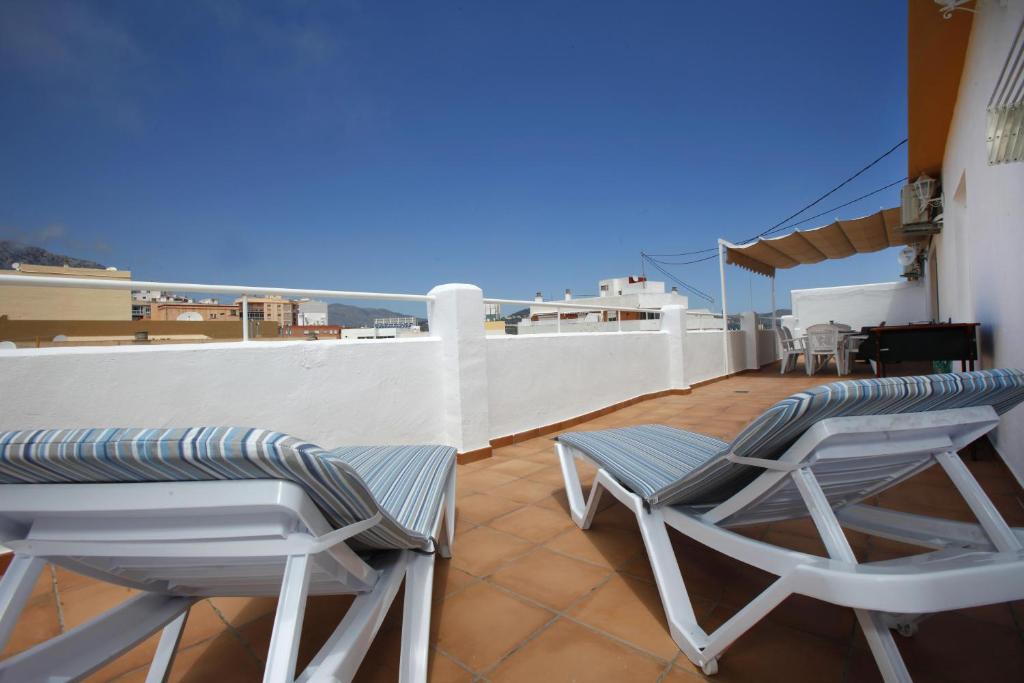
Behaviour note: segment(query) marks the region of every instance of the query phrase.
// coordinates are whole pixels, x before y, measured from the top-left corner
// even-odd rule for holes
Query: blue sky
[[[471,282],[494,297],[531,298],[533,293],[594,292],[597,279],[640,271],[639,252],[677,252],[714,246],[717,236],[740,239],[757,233],[798,209],[902,139],[906,135],[905,5],[887,0],[851,3],[679,2],[47,2],[7,0],[0,13],[0,235],[129,269],[140,279],[414,292],[445,282]],[[897,279],[896,257],[889,251],[779,273],[780,304],[789,289]],[[806,215],[826,209],[903,177],[906,165],[904,147]],[[768,280],[730,268],[730,308],[768,307]],[[719,297],[716,261],[676,269],[677,276]],[[846,219],[898,202],[897,187],[836,213]]]

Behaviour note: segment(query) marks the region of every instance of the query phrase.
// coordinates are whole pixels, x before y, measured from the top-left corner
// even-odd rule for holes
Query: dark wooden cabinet
[[[886,364],[901,361],[928,361],[957,360],[961,362],[961,371],[974,370],[974,364],[977,359],[977,329],[980,323],[941,323],[929,324],[870,327],[862,330],[868,336],[859,349],[859,358],[874,360],[877,364],[876,373],[884,378]]]

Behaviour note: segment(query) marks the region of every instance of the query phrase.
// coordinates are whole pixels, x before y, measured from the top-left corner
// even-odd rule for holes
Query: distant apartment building
[[[590,310],[577,308],[578,305],[588,305],[644,309],[659,309],[667,304],[688,306],[688,297],[679,294],[675,287],[666,292],[665,282],[647,280],[644,276],[631,276],[603,279],[598,282],[599,292],[597,296],[573,297],[571,290],[566,289],[562,302],[574,304],[574,308],[557,310],[553,305],[558,301],[544,300],[539,291],[535,297],[535,304],[530,307],[529,316],[518,322],[517,329],[520,334],[527,333],[549,332],[558,327],[559,319],[570,324],[591,324],[595,330],[601,329],[601,325],[630,321],[646,321],[657,320],[661,315],[644,311],[610,311],[597,308]],[[653,329],[656,324],[650,322],[649,326]]]
[[[250,320],[258,320],[273,321],[283,326],[295,325],[298,307],[295,302],[279,296],[272,296],[268,297],[248,297],[248,316]],[[234,302],[241,306],[241,297]]]
[[[0,285],[0,315],[12,320],[132,320],[132,298],[129,290],[91,288],[86,286],[78,287],[56,287]],[[112,269],[74,268],[66,266],[51,266],[24,264],[14,264],[14,270],[0,270],[2,274],[23,276],[27,278],[46,276],[106,280],[131,280],[131,272]]]
[[[328,326],[328,305],[326,302],[311,300],[304,300],[297,302],[297,309],[295,325],[300,326]]]
[[[148,318],[143,319],[162,320],[193,321],[240,320],[240,307],[235,304],[225,304],[217,302],[154,302],[147,305],[150,309]]]

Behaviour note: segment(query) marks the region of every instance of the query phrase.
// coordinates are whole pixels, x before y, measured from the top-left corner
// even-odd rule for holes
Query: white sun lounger
[[[998,415],[1024,401],[1024,371],[996,370],[981,372],[840,382],[808,390],[781,401],[753,422],[731,443],[658,425],[561,435],[556,445],[574,521],[585,530],[592,522],[604,490],[635,512],[673,638],[683,653],[709,676],[718,670],[718,660],[726,648],[790,595],[799,594],[854,609],[885,681],[911,681],[889,629],[912,636],[919,620],[929,613],[1024,599],[1024,529],[1009,527],[956,452],[999,424]],[[763,592],[710,634],[699,626],[667,533],[669,526],[707,546],[779,577]],[[944,469],[979,521],[973,524],[897,512],[859,503],[937,463]],[[802,517],[811,516],[829,557],[822,557],[761,542],[731,531],[728,527]],[[936,550],[907,558],[858,564],[842,527]],[[581,458],[599,468],[585,503],[574,459]]]
[[[354,676],[402,582],[405,586],[400,680],[426,681],[434,552],[450,557],[454,516],[454,449],[442,446],[352,447],[328,451],[279,433],[253,429],[212,427],[188,429],[113,429],[0,432],[0,542],[16,553],[0,584],[0,650],[5,645],[45,563],[50,562],[91,577],[143,591],[121,605],[62,635],[0,662],[0,683],[80,680],[162,628],[162,634],[146,681],[154,683],[166,680],[190,607],[201,597],[278,595],[279,600],[263,680],[270,683],[348,681]],[[356,599],[323,647],[300,675],[295,670],[305,603],[309,594],[356,594]]]

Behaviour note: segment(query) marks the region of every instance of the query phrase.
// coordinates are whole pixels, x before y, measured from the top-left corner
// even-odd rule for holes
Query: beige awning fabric
[[[913,242],[914,238],[902,236],[900,208],[889,208],[871,215],[850,220],[839,220],[829,225],[804,231],[797,231],[781,237],[764,239],[742,246],[726,245],[726,262],[770,277],[774,276],[776,269],[787,269],[803,264],[817,263],[829,259],[839,259],[858,253],[869,253],[893,246],[900,246]]]

